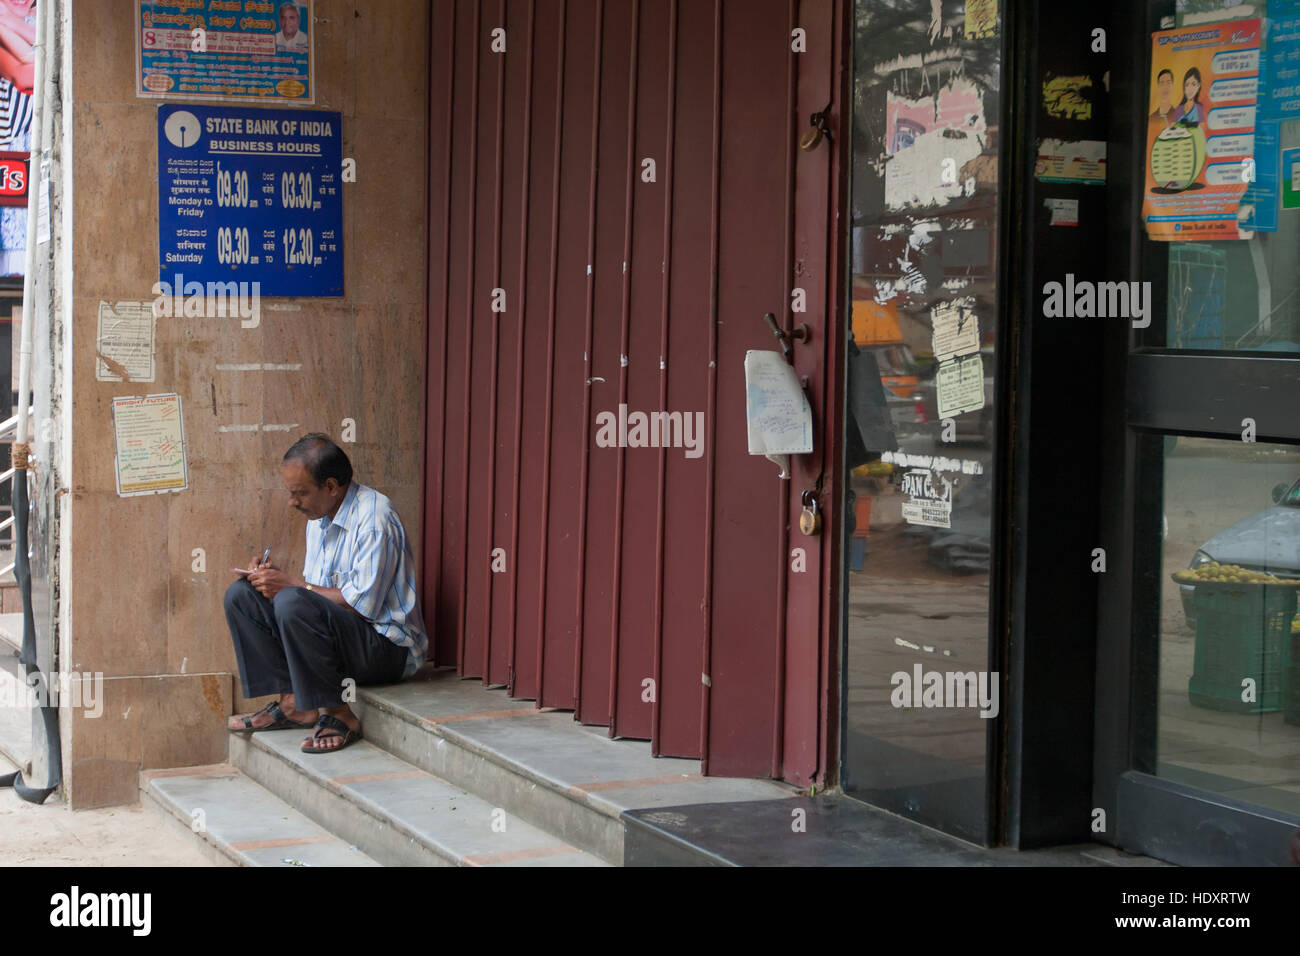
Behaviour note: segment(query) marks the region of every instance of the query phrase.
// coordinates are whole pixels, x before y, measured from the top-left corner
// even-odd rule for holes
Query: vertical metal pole
[[[40,194],[40,173],[43,150],[42,138],[47,84],[53,80],[45,76],[45,48],[48,36],[47,21],[49,10],[58,5],[56,0],[42,0],[38,5],[36,40],[34,50],[34,82],[28,178],[28,220],[22,303],[23,312],[20,334],[20,356],[18,390],[18,420],[15,436],[17,442],[26,442],[28,435],[29,405],[28,395],[31,380],[33,276],[37,258],[37,223]],[[25,461],[21,470],[14,473],[15,484],[27,478]]]
[[[45,51],[51,33],[50,22],[59,6],[59,0],[42,0],[38,7],[34,51],[34,83],[28,183],[28,223],[24,278],[18,390],[18,413],[13,450],[13,495],[15,574],[23,604],[23,639],[20,657],[28,684],[39,691],[38,707],[33,707],[29,757],[31,781],[25,784],[20,773],[0,779],[1,786],[12,786],[24,801],[41,804],[61,783],[61,754],[57,709],[51,698],[51,680],[58,680],[52,669],[50,675],[41,674],[32,607],[30,567],[28,557],[28,464],[30,449],[28,438],[33,328],[36,310],[33,306],[34,275],[37,267],[37,218],[43,192],[39,173],[45,150],[44,140],[49,133],[43,118],[48,103],[52,101],[54,70],[47,73]],[[33,189],[32,166],[38,171]],[[46,208],[52,224],[53,210]]]

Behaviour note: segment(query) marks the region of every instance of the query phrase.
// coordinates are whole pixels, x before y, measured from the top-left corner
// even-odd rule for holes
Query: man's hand
[[[287,587],[303,587],[306,583],[303,579],[290,576],[284,572],[266,565],[256,567],[247,579],[258,592],[268,599],[273,599],[278,592]]]

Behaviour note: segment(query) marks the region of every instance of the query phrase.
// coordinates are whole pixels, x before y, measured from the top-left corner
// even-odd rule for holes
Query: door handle
[[[801,323],[788,334],[780,328],[773,313],[769,312],[764,314],[763,318],[780,345],[783,355],[787,361],[791,361],[793,356],[793,350],[790,339],[806,343],[811,340],[811,332],[806,323]]]

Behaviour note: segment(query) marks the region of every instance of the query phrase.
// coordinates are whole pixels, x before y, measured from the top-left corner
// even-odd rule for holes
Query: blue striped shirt
[[[399,517],[386,496],[353,480],[332,520],[329,516],[308,521],[306,531],[306,558],[303,575],[306,582],[316,586],[340,589],[344,599],[380,633],[397,645],[408,649],[408,659],[402,678],[410,677],[426,660],[428,641],[419,605],[412,553]]]

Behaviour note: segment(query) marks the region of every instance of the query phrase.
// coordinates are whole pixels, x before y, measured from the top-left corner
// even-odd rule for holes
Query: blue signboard
[[[1300,118],[1300,5],[1294,0],[1270,0],[1268,7],[1266,57],[1261,69],[1261,110],[1266,119],[1286,120]]]
[[[343,295],[341,114],[336,112],[165,104],[158,109],[159,237],[161,281],[171,285],[179,274],[188,282],[258,282],[260,296],[326,297]]]
[[[1274,232],[1278,230],[1280,183],[1280,123],[1274,120],[1262,118],[1257,120],[1254,136],[1254,179],[1242,197],[1240,223],[1241,229],[1261,232]]]

